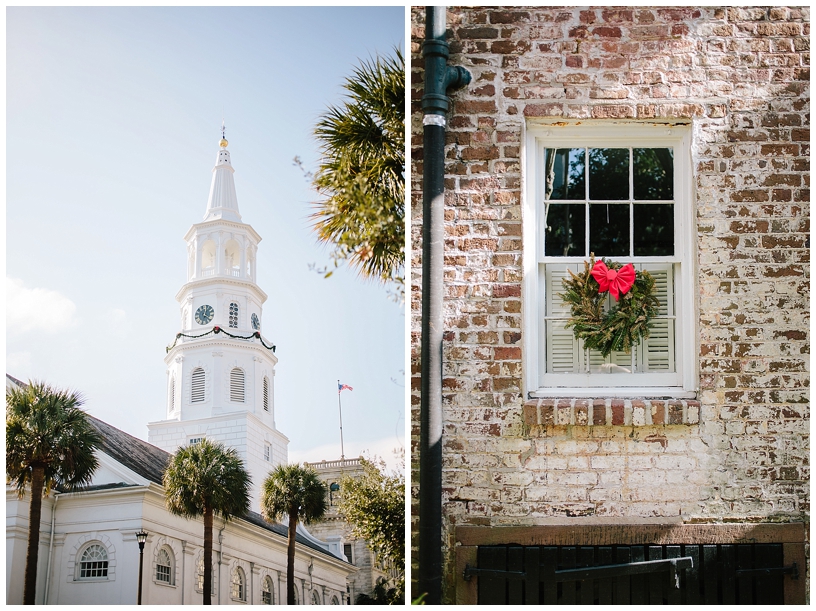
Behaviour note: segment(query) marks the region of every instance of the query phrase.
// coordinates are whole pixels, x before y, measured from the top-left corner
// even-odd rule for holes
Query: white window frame
[[[206,403],[207,397],[207,372],[202,366],[197,366],[192,369],[190,377],[190,403]],[[201,372],[200,376],[196,376],[198,371]]]
[[[274,581],[270,575],[267,575],[262,578],[261,583],[261,604],[271,605],[275,605],[275,596]],[[268,593],[268,600],[264,600],[265,597]],[[268,583],[269,590],[265,589]]]
[[[588,121],[566,125],[562,122],[527,120],[523,141],[522,162],[525,173],[523,215],[524,278],[523,282],[524,358],[524,386],[527,397],[644,397],[667,396],[690,399],[696,396],[698,375],[696,358],[698,341],[696,329],[696,252],[694,239],[696,232],[691,145],[692,126],[689,121],[665,122]],[[548,374],[540,357],[546,338],[546,327],[541,320],[546,298],[544,276],[547,262],[556,263],[555,257],[544,257],[543,247],[544,153],[547,148],[673,148],[675,161],[674,190],[675,255],[671,257],[639,257],[637,262],[674,262],[676,271],[674,286],[676,310],[675,343],[676,376],[667,384],[666,373],[596,373]],[[583,262],[586,257],[558,257],[557,263]]]
[[[238,366],[230,367],[229,374],[229,401],[235,403],[246,403],[246,381],[247,375],[243,368]]]
[[[231,600],[242,602],[247,602],[247,585],[246,574],[240,566],[233,567],[233,570],[231,576],[230,590],[231,594]]]
[[[110,555],[104,543],[98,540],[94,540],[84,545],[77,557],[75,579],[75,581],[91,582],[96,581],[110,581]],[[102,556],[87,559],[87,565],[100,564],[104,563],[104,566],[87,567],[88,572],[104,572],[104,575],[83,576],[83,572],[87,568],[83,566],[86,564],[85,557],[92,548],[97,548],[102,552]]]
[[[238,329],[240,322],[240,307],[237,300],[230,300],[228,303],[228,327]],[[233,311],[233,305],[234,307],[234,314]]]
[[[166,545],[162,545],[156,553],[156,563],[155,561],[153,580],[156,584],[164,586],[175,586],[175,558],[172,549]],[[159,575],[159,566],[165,566],[170,570],[167,574],[168,580],[163,580]],[[159,560],[163,551],[167,555],[168,563],[167,565],[160,564]]]

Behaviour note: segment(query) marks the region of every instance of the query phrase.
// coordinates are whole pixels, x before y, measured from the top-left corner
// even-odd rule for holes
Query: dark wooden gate
[[[783,567],[783,545],[774,543],[763,544],[559,546],[488,545],[478,547],[478,566],[465,568],[465,579],[478,578],[478,604],[784,604],[784,579],[799,579],[797,563]]]

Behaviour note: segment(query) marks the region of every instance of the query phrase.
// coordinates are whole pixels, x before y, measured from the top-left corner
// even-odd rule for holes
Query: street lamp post
[[[138,586],[138,593],[137,604],[142,605],[142,586],[143,564],[143,552],[148,533],[143,530],[141,530],[135,534],[139,547],[140,556]]]

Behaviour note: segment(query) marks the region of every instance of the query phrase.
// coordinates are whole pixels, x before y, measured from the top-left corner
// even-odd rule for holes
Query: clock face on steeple
[[[259,330],[260,326],[260,322],[258,317],[257,314],[253,313],[251,317],[251,322],[253,329],[258,330]]]
[[[213,308],[209,305],[202,305],[196,310],[195,317],[196,322],[201,325],[205,325],[209,323],[213,318],[214,312]]]

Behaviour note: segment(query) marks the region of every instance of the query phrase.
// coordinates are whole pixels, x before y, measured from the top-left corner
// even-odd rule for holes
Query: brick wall
[[[557,517],[677,518],[687,522],[808,520],[809,342],[809,8],[448,8],[449,63],[466,67],[474,78],[468,87],[453,94],[446,148],[443,496],[448,587],[452,578],[452,528],[459,524],[538,524]],[[698,276],[699,390],[696,401],[680,402],[568,398],[528,402],[522,394],[522,270],[523,127],[526,120],[539,117],[573,122],[586,119],[691,120]],[[422,209],[422,42],[425,9],[412,10],[412,375],[413,469],[418,468]],[[414,470],[412,499],[418,499],[418,476]]]

